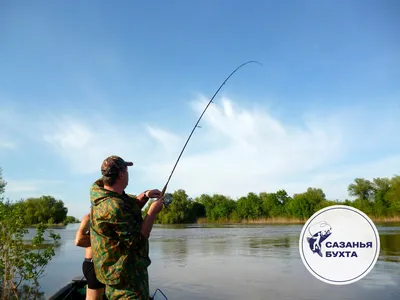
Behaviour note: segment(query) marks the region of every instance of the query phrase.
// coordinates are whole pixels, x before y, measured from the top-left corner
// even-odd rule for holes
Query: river
[[[348,299],[373,300],[377,299],[392,300],[400,300],[400,224],[378,226],[381,238],[381,251],[379,259],[372,271],[360,281],[346,286],[334,286],[323,283],[313,277],[302,264],[298,249],[298,240],[302,225],[174,225],[168,226],[154,225],[150,241],[150,253],[152,261],[149,271],[151,294],[158,287],[167,295],[169,300],[226,299],[260,299],[283,300],[290,299],[325,300]],[[56,255],[46,268],[46,274],[41,280],[41,287],[47,297],[59,289],[74,277],[82,275],[81,267],[85,249],[74,246],[74,236],[80,224],[70,224],[64,229],[55,229],[61,236],[61,244],[56,250]]]

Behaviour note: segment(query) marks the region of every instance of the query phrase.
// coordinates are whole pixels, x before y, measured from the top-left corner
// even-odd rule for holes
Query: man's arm
[[[85,233],[89,230],[90,225],[89,227],[90,214],[88,214],[84,216],[82,220],[79,228],[76,234],[75,241],[75,245],[80,247],[84,247],[86,248],[91,246],[90,241],[90,236]]]
[[[127,248],[129,248],[135,251],[136,250],[143,246],[149,237],[151,231],[157,215],[160,210],[161,210],[163,205],[162,200],[157,201],[153,203],[148,212],[142,223],[138,222],[135,222],[131,216],[132,211],[125,209],[123,202],[118,200],[109,203],[113,206],[108,208],[111,215],[110,226],[116,232],[120,239],[124,241]],[[109,225],[102,222],[104,227]]]
[[[140,208],[141,209],[145,206],[149,199],[148,195],[147,194],[148,190],[140,194],[136,197],[136,202],[137,204]]]
[[[159,189],[154,189],[152,190],[147,190],[139,195],[139,196],[135,198],[137,199],[136,202],[140,208],[141,209],[143,208],[150,198],[160,198],[161,196],[161,191],[157,190]]]

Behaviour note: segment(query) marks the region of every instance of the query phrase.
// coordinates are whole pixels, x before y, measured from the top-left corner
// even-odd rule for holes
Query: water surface
[[[284,300],[288,299],[327,300],[347,299],[373,300],[377,299],[392,300],[400,300],[400,224],[378,226],[381,238],[381,254],[373,270],[359,282],[346,286],[332,286],[319,281],[310,274],[303,265],[298,250],[298,241],[302,225],[187,225],[165,226],[155,225],[150,238],[150,251],[152,262],[149,271],[151,293],[158,287],[171,299],[263,299]],[[48,297],[74,277],[82,275],[81,267],[85,249],[74,246],[74,236],[80,224],[71,224],[65,229],[57,229],[63,240],[53,259],[48,265],[45,277],[41,279],[43,289]]]

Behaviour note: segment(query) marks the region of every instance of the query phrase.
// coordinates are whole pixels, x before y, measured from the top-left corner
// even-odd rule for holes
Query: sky
[[[304,192],[309,187],[322,188],[328,199],[350,200],[346,187],[356,178],[390,177],[400,173],[400,141],[397,134],[400,127],[400,20],[400,4],[397,0],[369,1],[150,1],[126,1],[110,2],[89,0],[85,1],[0,1],[0,168],[7,184],[5,196],[12,200],[51,195],[64,201],[69,214],[80,219],[90,208],[89,192],[91,184],[100,177],[100,165],[108,155],[118,155],[133,163],[127,192],[137,194],[147,189],[162,189],[185,142],[206,104],[227,76],[239,65],[249,60],[257,60],[263,65],[249,64],[240,69],[228,80],[204,115],[187,146],[169,184],[168,191],[183,189],[191,196],[220,193],[235,199],[250,192],[274,192],[283,188],[291,195]]]

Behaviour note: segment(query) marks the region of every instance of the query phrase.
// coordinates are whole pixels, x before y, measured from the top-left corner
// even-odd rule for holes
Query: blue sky
[[[182,187],[193,198],[202,193],[222,193],[234,198],[251,192],[272,192],[284,187],[290,194],[303,192],[309,186],[322,188],[329,199],[346,199],[347,187],[355,177],[369,178],[399,174],[400,156],[398,133],[400,122],[400,41],[398,37],[400,5],[397,1],[204,1],[154,1],[150,3],[127,1],[112,3],[93,1],[39,1],[2,1],[0,13],[0,104],[0,165],[7,183],[6,196],[15,200],[32,196],[52,195],[64,201],[71,215],[81,218],[89,209],[89,187],[98,178],[101,161],[110,154],[117,154],[136,163],[130,171],[131,181],[126,191],[134,193],[153,188],[162,189],[185,141],[206,103],[229,73],[246,60],[259,60],[264,67],[250,64],[239,70],[226,84],[202,119],[202,128],[196,130],[169,184],[170,192]]]

